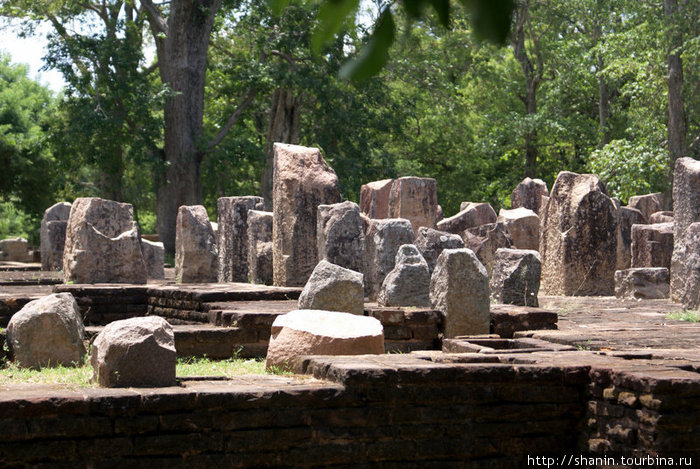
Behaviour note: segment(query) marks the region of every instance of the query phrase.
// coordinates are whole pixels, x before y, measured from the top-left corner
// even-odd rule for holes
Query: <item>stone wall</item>
[[[323,467],[327,466],[454,467],[512,468],[527,466],[528,456],[649,456],[699,458],[700,446],[696,424],[700,407],[700,378],[697,373],[644,360],[629,360],[573,351],[486,357],[481,354],[422,354],[306,358],[301,364],[302,376],[249,376],[220,381],[184,380],[174,387],[155,389],[62,389],[38,386],[0,389],[0,460],[4,466],[79,467],[255,467],[270,466]]]

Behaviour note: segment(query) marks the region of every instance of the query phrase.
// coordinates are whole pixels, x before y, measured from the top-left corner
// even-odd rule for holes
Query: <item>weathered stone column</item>
[[[199,204],[194,206],[181,206],[178,211],[176,231],[175,275],[178,283],[208,283],[217,281],[217,256],[216,239],[205,208]]]
[[[67,202],[60,202],[46,209],[41,224],[40,239],[40,243],[42,270],[48,271],[57,270],[62,270],[66,231],[68,220],[70,214],[71,204]]]
[[[317,228],[318,244],[318,257],[319,261],[324,259],[333,264],[362,273],[364,269],[363,259],[365,238],[359,206],[352,202],[346,201],[337,204],[327,205],[319,205],[318,210],[318,224]]]
[[[560,172],[550,194],[550,199],[542,216],[540,251],[542,262],[541,292],[548,295],[584,296],[601,295],[612,295],[614,291],[614,275],[616,267],[617,225],[615,207],[604,186],[595,174],[578,174],[570,172]]]
[[[218,237],[217,241],[218,255],[218,282],[247,282],[249,273],[248,258],[248,210],[262,210],[264,201],[261,197],[253,196],[241,196],[239,197],[222,197],[217,200],[217,208]]]
[[[686,281],[691,275],[692,266],[686,261],[686,249],[688,245],[688,227],[693,223],[700,221],[700,162],[691,158],[679,158],[676,162],[674,173],[673,198],[674,208],[674,245],[670,273],[671,278],[670,282],[671,296],[672,301],[681,302],[684,295],[686,295],[685,288]]]
[[[318,261],[317,234],[317,211],[319,205],[337,203],[341,201],[338,179],[334,171],[324,160],[319,149],[286,144],[275,143],[273,148],[274,154],[273,195],[273,256],[274,284],[278,286],[303,286],[309,278]]]

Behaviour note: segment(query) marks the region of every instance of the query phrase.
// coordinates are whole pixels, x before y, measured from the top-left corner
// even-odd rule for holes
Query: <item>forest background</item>
[[[426,1],[436,7],[416,15],[404,3],[337,0],[334,7],[347,9],[320,40],[318,30],[330,16],[316,1],[292,1],[278,7],[270,0],[176,0],[160,3],[144,0],[0,0],[0,21],[21,20],[23,34],[31,34],[40,22],[51,24],[46,64],[60,71],[68,85],[58,95],[28,78],[27,68],[0,56],[0,237],[25,236],[36,244],[42,211],[56,202],[90,195],[132,203],[143,232],[156,232],[168,242],[173,205],[203,203],[214,219],[218,196],[263,194],[269,202],[272,142],[280,141],[318,147],[338,174],[344,199],[358,201],[361,184],[380,179],[410,175],[435,178],[445,217],[456,213],[461,201],[488,201],[496,208],[510,206],[510,192],[524,176],[544,178],[550,189],[559,171],[594,172],[606,183],[609,193],[625,202],[633,195],[670,189],[670,170],[678,156],[700,157],[700,2],[689,0],[519,0],[513,3],[509,35],[500,46],[483,40],[468,1],[449,5],[450,19],[443,16],[445,1]],[[383,66],[377,73],[352,82],[340,76],[359,49],[380,55]],[[370,48],[383,34],[390,37],[388,55]],[[184,16],[191,24],[176,24]],[[183,68],[182,55],[191,58]]]

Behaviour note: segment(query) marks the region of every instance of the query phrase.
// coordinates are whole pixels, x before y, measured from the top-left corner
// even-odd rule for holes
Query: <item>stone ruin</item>
[[[217,202],[217,214],[218,234],[217,238],[218,258],[218,282],[247,282],[249,278],[248,250],[249,246],[248,225],[248,213],[252,210],[262,210],[265,201],[260,197],[248,196],[241,197],[220,197]]]
[[[218,276],[217,247],[215,235],[207,214],[206,208],[200,205],[193,206],[181,206],[178,211],[176,227],[175,276],[177,281],[183,283],[212,283],[217,281]]]
[[[543,211],[540,247],[542,262],[541,290],[544,294],[569,296],[614,295],[614,276],[616,268],[617,251],[617,221],[615,207],[604,186],[596,175],[560,172],[552,189],[549,200]]]
[[[364,229],[359,206],[352,202],[346,201],[335,204],[318,206],[317,236],[318,258],[357,272],[364,272],[364,254],[365,240]]]
[[[532,179],[527,177],[511,192],[511,205],[512,209],[522,208],[530,209],[538,215],[542,217],[542,212],[547,203],[549,195],[546,183],[539,179]]]
[[[12,262],[23,262],[21,263],[33,262],[34,256],[26,239],[19,237],[14,238],[7,238],[0,241],[0,260]]]
[[[63,262],[64,281],[78,283],[146,283],[147,273],[142,253],[138,227],[133,218],[133,205],[97,198],[78,198],[73,203],[67,225]]]
[[[46,271],[63,270],[63,256],[65,243],[66,231],[71,208],[71,204],[67,202],[59,202],[50,207],[45,210],[41,224],[40,237],[41,260],[42,270]]]
[[[248,281],[257,284],[272,285],[273,281],[272,236],[273,213],[269,212],[254,210],[249,210],[247,218],[248,224]]]
[[[690,229],[691,225],[700,221],[700,162],[690,158],[679,158],[675,163],[673,194],[674,205],[673,209],[674,219],[673,249],[670,273],[670,294],[673,301],[682,303],[688,307],[698,307],[698,301],[692,298],[700,289],[696,273],[700,267],[700,258],[698,254],[697,232]]]
[[[309,278],[318,261],[317,230],[317,214],[319,205],[339,203],[341,201],[338,179],[333,169],[326,163],[318,149],[286,144],[274,143],[273,196],[273,274],[274,284],[278,286],[303,286]]]

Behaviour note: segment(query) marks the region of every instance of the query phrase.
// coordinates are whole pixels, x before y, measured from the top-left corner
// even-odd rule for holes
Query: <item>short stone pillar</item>
[[[177,283],[209,283],[216,282],[218,274],[217,263],[217,252],[216,239],[204,205],[196,205],[194,206],[181,206],[178,211],[176,230],[175,275]]]
[[[28,241],[26,239],[19,237],[14,238],[8,238],[0,240],[0,252],[2,256],[0,260],[15,262],[30,262],[33,260],[30,254]]]
[[[541,212],[546,205],[547,200],[545,198],[549,196],[546,183],[540,179],[532,179],[527,177],[518,184],[511,194],[511,208],[515,209],[522,207],[532,210],[539,216],[542,216]]]
[[[258,284],[272,285],[273,281],[272,238],[273,213],[264,211],[250,210],[248,214],[248,280],[253,283]]]
[[[318,260],[324,259],[333,264],[362,273],[364,269],[364,254],[365,236],[359,206],[352,202],[347,201],[330,205],[319,205],[318,210],[317,230],[318,242]],[[318,310],[327,308],[314,308]]]
[[[377,301],[379,306],[405,306],[430,307],[430,273],[427,263],[415,245],[407,244],[401,246],[396,256],[394,268],[389,272],[383,281]]]
[[[155,387],[174,386],[176,382],[176,352],[173,328],[165,319],[157,316],[148,316],[110,322],[95,339],[93,343],[91,361],[93,368],[93,381],[104,387]]]
[[[455,234],[462,236],[465,230],[487,224],[496,222],[497,218],[496,214],[492,207],[487,203],[479,203],[465,202],[461,204],[460,212],[453,216],[442,220],[437,225],[437,230]]]
[[[684,234],[685,245],[683,248],[682,264],[680,266],[687,275],[681,279],[677,279],[676,287],[676,291],[679,295],[679,300],[686,309],[700,309],[700,222],[696,222],[689,225]],[[675,256],[677,251],[674,248],[674,257],[672,260],[672,267],[678,267]],[[674,291],[673,277],[671,277],[671,295]]]
[[[661,192],[629,197],[628,207],[639,210],[647,222],[652,214],[663,210],[663,201]]]
[[[273,148],[274,154],[273,193],[273,266],[274,284],[278,286],[301,286],[306,283],[318,261],[317,232],[317,209],[319,205],[337,203],[341,201],[338,179],[335,172],[324,160],[319,149],[285,144],[275,143]]]
[[[413,244],[414,234],[410,221],[405,219],[382,219],[380,220],[371,220],[365,239],[365,266],[364,270],[365,292],[371,301],[375,301],[385,277],[394,268],[396,255],[400,247],[405,244]]]
[[[501,248],[496,251],[493,270],[490,283],[491,298],[498,303],[537,307],[541,268],[541,260],[538,252],[533,250],[525,250]]]
[[[63,255],[65,243],[65,238],[68,219],[70,214],[71,204],[67,202],[60,202],[50,207],[45,210],[41,224],[40,239],[40,243],[42,270],[49,271],[62,270],[63,266]]]
[[[333,264],[323,259],[315,268],[305,286],[299,298],[299,309],[317,309],[331,311],[338,311],[352,314],[363,315],[364,309],[364,300],[363,277],[361,273]]]
[[[631,247],[631,268],[654,267],[663,267],[670,269],[671,261],[673,250],[673,241],[674,223],[661,223],[648,225],[644,224],[632,226],[631,235],[632,240]]]
[[[672,211],[660,211],[651,214],[647,223],[652,224],[665,223],[674,222],[674,217]]]
[[[164,279],[164,246],[162,242],[154,242],[141,238],[141,247],[145,265],[146,265],[147,275],[148,279]]]
[[[598,176],[591,174],[580,175],[572,172],[560,172],[550,194],[550,199],[541,217],[541,239],[539,252],[542,257],[542,274],[540,286],[542,294],[572,296],[612,295],[614,291],[614,275],[617,259],[617,220],[615,207]]]
[[[615,276],[615,297],[622,299],[663,299],[669,297],[669,272],[667,268],[656,267],[654,268],[634,268],[616,271]]]
[[[540,226],[540,220],[538,215],[533,211],[524,207],[520,207],[515,209],[510,210],[500,209],[499,214],[498,221],[504,223],[511,237],[514,248],[518,249],[533,250],[537,251],[539,248]]]
[[[490,329],[490,308],[488,275],[485,268],[471,250],[465,249],[446,249],[441,253],[431,278],[430,295],[432,307],[444,313],[444,338],[452,338],[463,335],[488,334]]]
[[[247,282],[249,273],[248,258],[248,210],[262,210],[264,203],[263,198],[255,196],[242,196],[240,197],[220,197],[217,202],[217,212],[218,234],[217,240],[218,258],[218,282]]]
[[[632,250],[632,227],[637,224],[641,225],[646,223],[646,219],[642,213],[636,209],[628,207],[619,207],[616,212],[618,225],[617,227],[616,270],[626,270],[631,266]]]
[[[482,225],[466,230],[463,234],[465,247],[471,249],[486,269],[489,276],[492,274],[495,256],[496,251],[501,248],[511,248],[513,245],[512,239],[508,230],[503,222],[499,222]]]
[[[284,370],[297,370],[301,359],[308,355],[354,355],[377,354],[381,355],[385,353],[383,328],[381,323],[375,318],[344,313],[318,310],[295,310],[276,318],[271,329],[271,336],[266,359],[266,369],[277,368]]]
[[[29,302],[18,312],[11,317],[7,329],[7,341],[12,359],[21,366],[34,368],[47,367],[81,365],[86,352],[84,345],[85,331],[81,315],[77,304],[71,293],[57,293]]]
[[[435,229],[437,220],[437,180],[430,178],[408,177],[401,177],[393,182],[390,194],[389,203],[389,216],[392,218],[401,218],[408,219],[411,223],[415,234],[420,226],[425,226]]]
[[[679,302],[688,294],[686,290],[686,282],[691,276],[693,267],[691,263],[687,262],[686,257],[690,257],[694,254],[686,254],[687,247],[692,247],[692,243],[687,242],[690,235],[688,231],[689,226],[696,222],[700,222],[700,161],[686,157],[677,159],[675,166],[673,190],[674,236],[674,246],[670,273],[671,277],[670,284],[672,301]]]
[[[426,227],[420,227],[414,243],[428,265],[431,275],[440,254],[444,249],[457,249],[464,248],[464,242],[460,235],[445,232],[436,230]]]
[[[133,205],[97,198],[78,198],[73,202],[67,227],[63,261],[64,281],[78,283],[146,283],[147,277],[146,267],[143,258],[137,223],[133,220]]]
[[[389,218],[389,199],[394,179],[385,179],[378,181],[371,182],[361,186],[360,203],[360,210],[371,219],[380,219]]]

